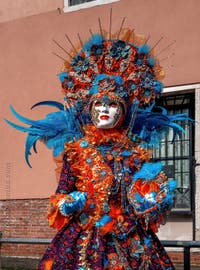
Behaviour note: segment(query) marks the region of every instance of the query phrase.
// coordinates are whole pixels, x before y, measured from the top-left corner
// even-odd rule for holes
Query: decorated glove
[[[77,191],[73,191],[73,192],[67,195],[66,196],[65,198],[61,199],[58,203],[58,207],[60,212],[63,216],[67,216],[74,213],[74,212],[81,211],[83,208],[85,204],[87,195],[86,193]]]
[[[173,205],[175,196],[176,182],[175,180],[168,180],[164,173],[162,171],[162,164],[159,162],[155,163],[144,163],[140,171],[136,172],[133,176],[133,180],[132,184],[129,189],[128,196],[129,201],[134,207],[136,213],[140,215],[141,214],[151,213],[150,215],[152,219],[156,219],[158,215],[163,214],[171,209]]]

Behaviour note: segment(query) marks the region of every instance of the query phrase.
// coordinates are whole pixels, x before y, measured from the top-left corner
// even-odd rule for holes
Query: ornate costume
[[[59,230],[50,244],[38,266],[38,270],[95,269],[111,269],[115,270],[126,269],[175,269],[156,235],[158,228],[173,205],[174,201],[176,184],[176,180],[168,180],[164,173],[160,162],[150,163],[149,149],[153,148],[159,141],[161,137],[169,128],[173,128],[175,134],[182,131],[181,127],[173,121],[178,120],[184,120],[188,117],[181,115],[168,115],[164,108],[154,111],[156,98],[160,96],[163,84],[159,81],[163,76],[163,70],[153,56],[153,52],[146,43],[145,39],[125,29],[110,38],[107,34],[95,35],[78,51],[73,51],[69,62],[65,61],[64,70],[59,76],[62,83],[62,88],[66,98],[64,106],[58,102],[44,101],[34,106],[49,105],[57,107],[60,111],[47,115],[46,119],[34,121],[21,116],[11,107],[14,116],[31,127],[20,126],[7,121],[11,126],[28,133],[26,145],[26,159],[30,167],[28,158],[31,146],[35,151],[35,144],[40,138],[48,147],[53,149],[54,156],[63,155],[58,170],[60,174],[58,187],[55,193],[51,196],[48,217],[50,225]]]

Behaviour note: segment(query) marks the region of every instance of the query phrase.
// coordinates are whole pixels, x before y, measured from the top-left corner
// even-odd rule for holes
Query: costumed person
[[[66,269],[81,270],[92,269],[96,270],[107,269],[117,270],[124,269],[175,269],[169,257],[156,235],[158,228],[174,204],[176,181],[167,179],[160,162],[152,163],[150,159],[149,150],[159,143],[161,138],[171,127],[174,131],[174,135],[183,131],[181,127],[175,121],[183,121],[188,118],[183,115],[168,115],[165,109],[160,107],[155,111],[156,99],[161,95],[163,71],[158,62],[153,56],[153,51],[146,43],[144,38],[127,29],[121,29],[117,34],[111,36],[105,32],[95,35],[78,50],[74,48],[69,61],[65,61],[63,71],[59,74],[65,99],[64,105],[58,102],[46,101],[35,104],[34,107],[44,105],[55,106],[59,111],[48,114],[45,119],[34,121],[20,115],[11,107],[12,113],[29,127],[17,125],[7,120],[11,126],[21,131],[28,133],[26,144],[26,159],[30,167],[29,157],[31,147],[35,150],[36,142],[41,139],[48,147],[53,149],[53,154],[58,165],[59,180],[57,190],[50,198],[48,217],[50,226],[58,230],[57,234],[48,247],[38,266],[38,270],[62,270]]]

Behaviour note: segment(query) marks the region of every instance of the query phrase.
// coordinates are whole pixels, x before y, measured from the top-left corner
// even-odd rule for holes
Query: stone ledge
[[[34,258],[28,257],[30,258],[20,257],[9,257],[5,256],[0,258],[0,269],[7,269],[12,270],[10,269],[17,270],[35,270],[39,261],[39,258]]]

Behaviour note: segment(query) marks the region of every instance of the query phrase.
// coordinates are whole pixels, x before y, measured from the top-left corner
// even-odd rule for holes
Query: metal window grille
[[[69,0],[68,3],[69,6],[73,6],[85,3],[95,1],[97,0]]]
[[[174,211],[191,213],[194,209],[194,164],[194,125],[189,121],[180,122],[176,122],[181,125],[186,132],[176,137],[173,144],[172,142],[173,138],[173,134],[172,129],[169,133],[168,136],[164,137],[160,143],[159,147],[153,151],[153,160],[160,160],[164,166],[163,170],[170,179],[177,179],[176,201]],[[161,99],[159,103],[167,109],[169,114],[183,113],[192,118],[194,118],[194,93],[185,94],[169,96],[165,96]]]
[[[66,12],[76,11],[82,9],[88,8],[100,5],[109,4],[111,3],[121,1],[119,0],[64,0],[64,7],[63,11]]]

